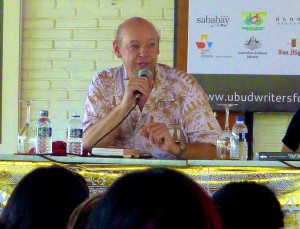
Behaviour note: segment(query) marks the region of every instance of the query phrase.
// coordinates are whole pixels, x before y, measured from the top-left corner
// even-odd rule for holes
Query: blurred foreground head
[[[92,211],[89,219],[87,228],[92,229],[129,229],[138,228],[151,229],[168,228],[177,229],[187,228],[208,229],[223,228],[220,218],[212,201],[206,193],[195,181],[183,174],[173,170],[161,168],[154,168],[152,169],[133,172],[123,176],[116,181],[112,185],[102,199],[100,200]]]
[[[273,192],[267,186],[253,182],[232,182],[224,186],[213,194],[213,199],[216,204],[223,219],[225,228],[228,229],[274,229],[283,228],[284,224],[284,216],[277,198]]]
[[[5,207],[1,216],[2,221],[9,229],[60,229],[64,229],[73,210],[83,201],[89,196],[89,192],[87,184],[82,176],[67,169],[61,166],[51,166],[49,167],[43,167],[35,169],[23,177],[14,189]]]

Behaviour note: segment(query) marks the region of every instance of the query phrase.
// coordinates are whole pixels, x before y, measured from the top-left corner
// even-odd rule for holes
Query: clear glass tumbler
[[[219,136],[217,140],[217,153],[218,159],[223,160],[230,159],[231,142],[234,141],[234,136],[231,131],[229,127],[229,110],[231,106],[238,105],[236,104],[217,104],[224,107],[225,109],[226,114],[225,127],[224,129]]]
[[[22,102],[26,103],[27,107],[27,113],[26,122],[24,126],[19,130],[18,135],[18,153],[35,153],[36,137],[36,133],[35,129],[31,126],[30,121],[30,106],[33,102],[37,102],[38,101],[28,100],[20,100],[20,102]]]

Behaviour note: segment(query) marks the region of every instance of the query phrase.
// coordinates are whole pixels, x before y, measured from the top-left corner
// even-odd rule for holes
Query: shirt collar
[[[172,92],[171,86],[167,73],[161,65],[157,64],[156,63],[155,76],[155,84],[153,92],[151,95],[155,96],[156,100],[161,101],[173,101],[175,100],[173,95]]]

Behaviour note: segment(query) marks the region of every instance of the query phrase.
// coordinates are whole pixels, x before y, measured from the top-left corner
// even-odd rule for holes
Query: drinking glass
[[[36,139],[36,133],[35,129],[31,126],[30,121],[30,105],[35,102],[37,102],[38,101],[28,100],[20,100],[20,102],[22,102],[26,103],[27,107],[27,113],[25,126],[24,126],[19,130],[18,135],[18,153],[30,153],[35,153]]]
[[[217,104],[224,107],[226,112],[225,127],[223,131],[222,131],[217,140],[217,153],[218,159],[223,160],[230,159],[231,141],[234,139],[234,136],[231,131],[229,127],[229,110],[231,106],[238,105],[236,104]]]

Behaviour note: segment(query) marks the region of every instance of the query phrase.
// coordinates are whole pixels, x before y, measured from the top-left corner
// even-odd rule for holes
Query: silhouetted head
[[[258,184],[254,182],[233,182],[223,186],[223,187],[213,194],[213,199],[216,204],[223,219],[225,228],[230,229],[277,229],[284,226],[283,220],[284,216],[281,210],[280,204],[274,193],[267,187],[261,184]]]
[[[43,167],[35,169],[21,179],[14,189],[5,207],[1,216],[1,219],[9,229],[51,229],[64,229],[73,210],[83,201],[89,196],[89,192],[87,184],[82,176],[67,169],[61,166],[52,166],[48,167]]]
[[[97,203],[90,216],[87,228],[92,229],[122,229],[145,228],[149,229],[170,228],[175,229],[190,228],[203,228],[208,229],[219,228],[223,228],[220,217],[211,199],[199,185],[195,181],[183,174],[173,170],[161,168],[154,168],[152,169],[133,172],[123,176],[116,181],[112,185],[102,199]]]

